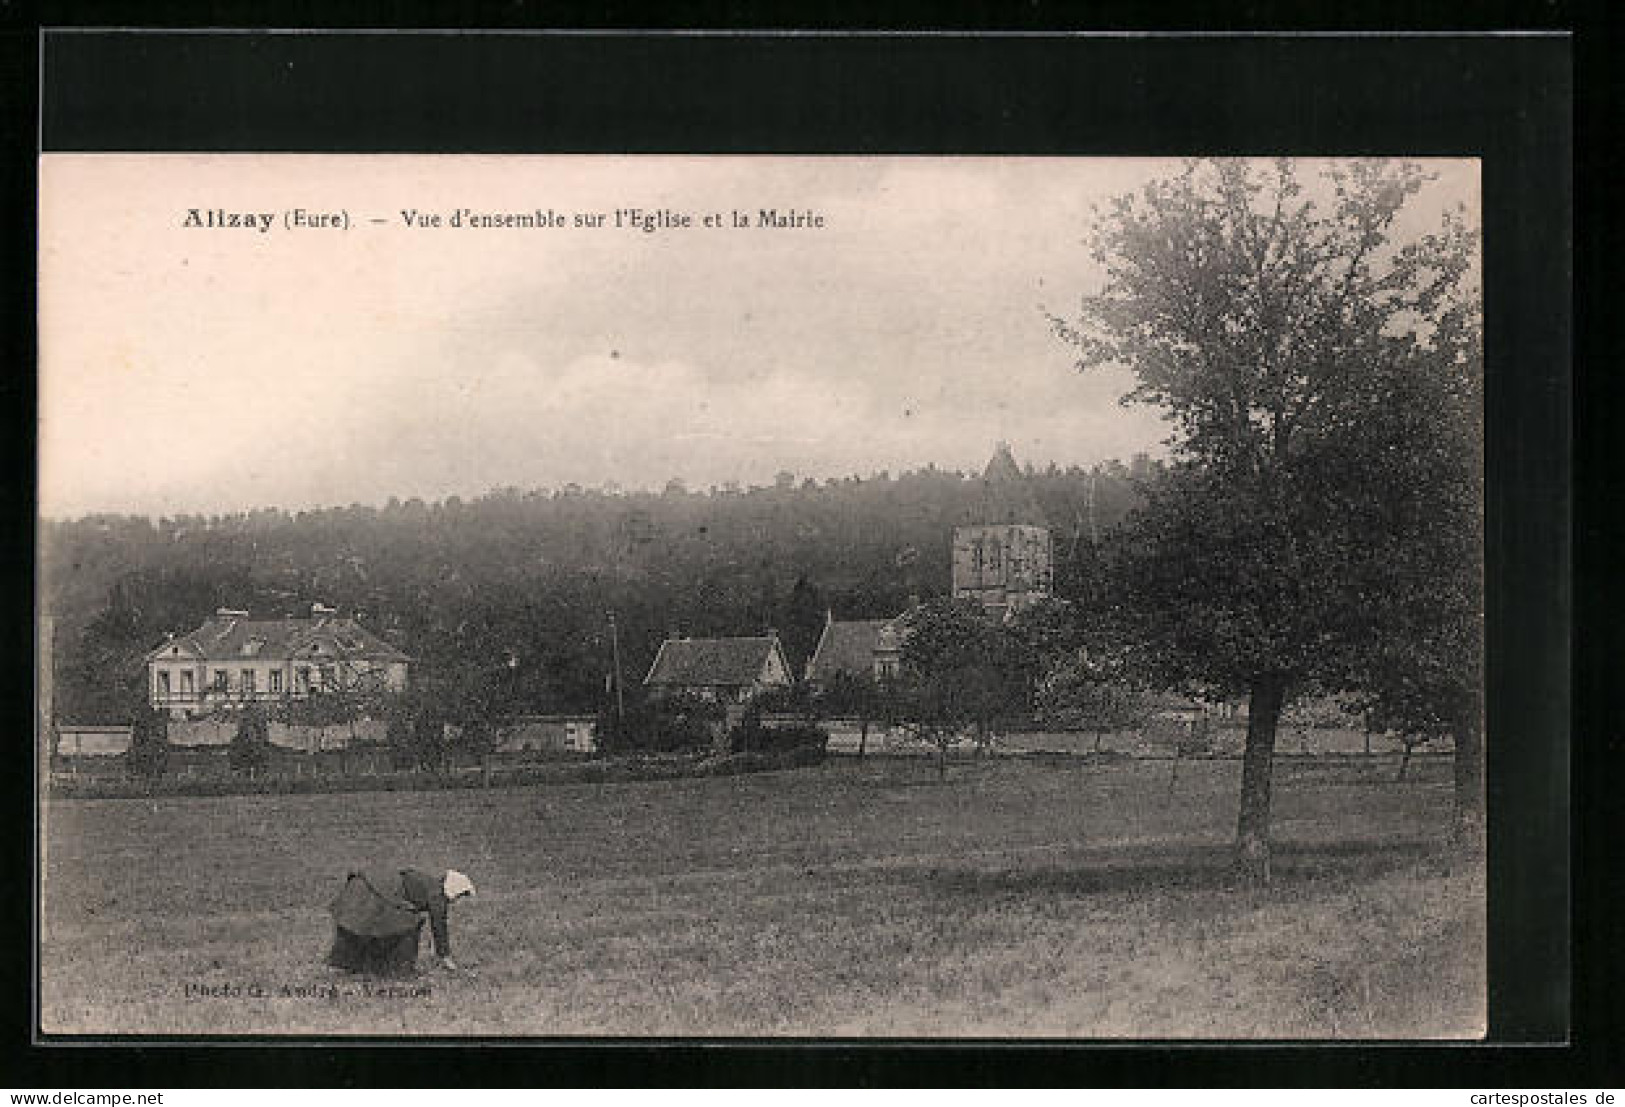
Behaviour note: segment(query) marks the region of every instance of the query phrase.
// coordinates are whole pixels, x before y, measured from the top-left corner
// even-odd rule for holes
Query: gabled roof
[[[648,685],[680,686],[741,687],[753,684],[761,677],[770,656],[776,651],[787,675],[789,671],[776,636],[688,639],[668,639],[663,642],[644,683]]]
[[[409,661],[408,656],[350,618],[319,618],[255,619],[216,615],[191,632],[167,641],[147,654],[150,661],[178,646],[208,663],[253,660],[286,660],[297,654],[312,656],[313,646],[318,654],[334,658],[373,661]]]
[[[829,680],[838,672],[845,672],[855,675],[866,675],[873,671],[875,654],[883,631],[893,621],[879,619],[875,620],[828,621],[807,667],[807,679],[811,681]]]

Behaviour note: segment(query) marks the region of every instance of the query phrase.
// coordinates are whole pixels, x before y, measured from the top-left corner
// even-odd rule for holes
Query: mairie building
[[[352,618],[339,617],[332,609],[313,604],[310,618],[253,619],[247,612],[223,608],[191,632],[171,637],[146,655],[149,705],[180,719],[249,703],[307,698],[315,691],[366,693],[404,690],[411,659]]]

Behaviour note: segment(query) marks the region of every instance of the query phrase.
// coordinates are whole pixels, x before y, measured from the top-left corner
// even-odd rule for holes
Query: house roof
[[[874,620],[828,621],[807,667],[807,679],[812,680],[827,680],[842,671],[857,675],[870,673],[874,664],[874,656],[883,630],[890,624],[891,620],[878,619]]]
[[[775,636],[686,639],[668,639],[663,642],[644,683],[650,685],[696,686],[748,686],[759,679],[770,655],[781,648]]]
[[[151,660],[177,646],[208,662],[289,659],[296,655],[372,661],[408,661],[409,657],[352,619],[328,617],[265,620],[216,615],[188,633],[165,642],[147,654]]]

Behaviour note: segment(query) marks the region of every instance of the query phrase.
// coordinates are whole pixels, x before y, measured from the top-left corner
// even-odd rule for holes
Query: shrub
[[[125,755],[126,768],[131,775],[151,780],[162,777],[168,766],[168,719],[164,713],[143,706],[137,710],[132,720],[131,744]]]
[[[268,724],[262,711],[256,704],[250,703],[243,708],[238,720],[237,728],[229,748],[229,764],[234,771],[252,774],[265,770],[270,765],[271,753]]]
[[[821,761],[827,748],[828,734],[819,727],[803,724],[779,726],[768,726],[763,723],[761,713],[753,707],[728,734],[728,750],[733,753],[755,753],[774,754],[805,750],[816,750],[817,761]]]
[[[666,753],[706,749],[713,745],[715,732],[725,716],[720,704],[691,697],[674,696],[627,705],[624,717],[618,717],[612,710],[601,715],[597,732],[600,751],[609,754],[625,754],[645,752]]]

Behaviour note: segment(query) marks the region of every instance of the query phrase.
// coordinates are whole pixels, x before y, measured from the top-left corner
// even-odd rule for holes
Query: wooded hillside
[[[184,632],[224,605],[265,617],[305,614],[317,600],[353,614],[443,678],[507,669],[517,705],[532,712],[590,710],[598,705],[610,663],[606,614],[618,614],[627,685],[640,681],[664,633],[674,627],[694,636],[779,630],[797,672],[813,647],[827,608],[843,618],[894,616],[914,594],[926,599],[949,590],[951,529],[975,509],[978,475],[928,469],[815,482],[781,474],[773,487],[689,491],[674,483],[659,493],[500,490],[469,501],[392,500],[385,506],[165,518],[97,516],[41,524],[42,608],[55,617],[56,717],[80,723],[122,721],[143,697],[142,655],[171,631]],[[1088,592],[1096,537],[1123,518],[1151,464],[1141,457],[1134,464],[1027,471],[1033,492],[1054,533],[1057,594],[1076,597]]]

